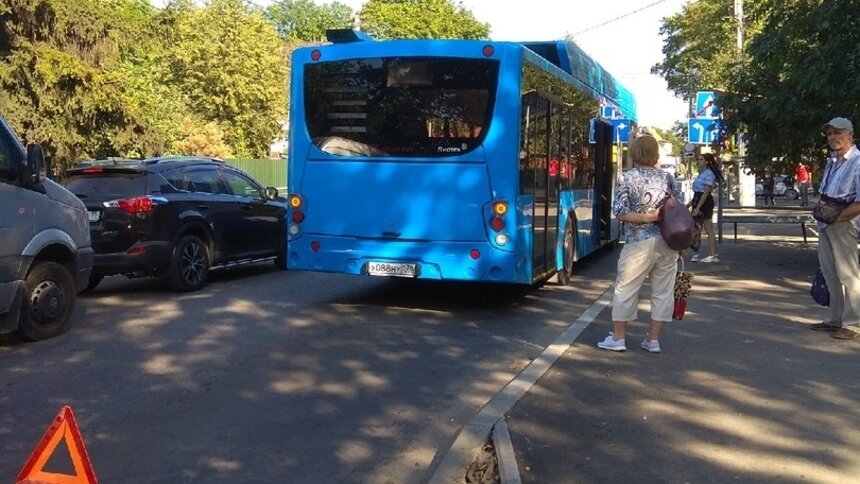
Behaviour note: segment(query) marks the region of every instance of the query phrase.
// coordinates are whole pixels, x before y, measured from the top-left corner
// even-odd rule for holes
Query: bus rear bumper
[[[432,243],[355,240],[336,237],[311,237],[307,235],[297,240],[290,241],[288,249],[288,269],[361,275],[385,275],[416,278],[518,283],[529,284],[525,258],[517,256],[514,252],[501,251],[487,243],[453,242],[436,242]],[[317,251],[311,249],[311,242],[319,243]],[[391,270],[389,274],[380,274],[379,268]]]

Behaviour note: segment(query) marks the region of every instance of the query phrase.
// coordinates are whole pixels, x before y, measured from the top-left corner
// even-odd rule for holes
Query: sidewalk
[[[687,270],[696,274],[686,319],[669,324],[661,338],[662,354],[649,354],[637,348],[647,329],[647,323],[635,322],[628,327],[627,352],[615,353],[597,349],[595,345],[611,328],[609,309],[604,310],[557,362],[506,415],[522,483],[650,483],[801,482],[834,483],[860,482],[860,340],[844,342],[831,338],[829,333],[810,331],[807,325],[820,321],[825,310],[811,300],[808,289],[817,266],[817,239],[804,246],[795,227],[750,225],[739,231],[739,243],[724,239],[719,248],[721,264],[687,263]],[[647,322],[649,307],[640,306],[640,318]]]

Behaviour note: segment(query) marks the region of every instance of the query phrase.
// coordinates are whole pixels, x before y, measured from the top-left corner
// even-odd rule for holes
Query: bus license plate
[[[416,277],[416,264],[398,263],[374,262],[369,262],[367,268],[368,275],[377,276],[413,277]]]
[[[100,221],[102,213],[101,211],[88,211],[88,220],[91,222],[96,222]]]

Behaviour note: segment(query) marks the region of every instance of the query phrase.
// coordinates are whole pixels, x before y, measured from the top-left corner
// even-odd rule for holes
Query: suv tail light
[[[128,198],[104,202],[104,207],[115,208],[119,208],[123,211],[130,214],[137,214],[150,213],[154,211],[155,205],[154,201],[151,197],[146,196],[142,197]]]

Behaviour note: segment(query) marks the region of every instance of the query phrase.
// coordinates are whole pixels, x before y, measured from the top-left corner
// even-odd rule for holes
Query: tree
[[[151,133],[138,117],[142,112],[133,103],[126,74],[130,59],[135,57],[140,50],[133,40],[139,29],[146,29],[154,10],[145,0],[81,0],[74,2],[59,0],[8,0],[0,6],[0,108],[17,132],[28,141],[42,143],[56,173],[81,159],[113,155]]]
[[[311,0],[280,0],[267,7],[266,16],[275,26],[280,36],[286,40],[322,41],[326,39],[325,29],[352,28],[354,13],[350,7],[342,3],[336,1],[330,4],[318,5]]]
[[[728,116],[725,121],[733,132],[743,132],[748,142],[747,162],[753,169],[770,165],[779,169],[781,164],[790,165],[800,156],[822,159],[824,152],[821,124],[837,114],[857,119],[860,114],[860,83],[856,67],[860,64],[860,29],[839,27],[851,24],[860,16],[860,0],[764,0],[746,3],[746,38],[742,59],[737,59],[736,37],[730,16],[732,0],[699,0],[687,4],[682,12],[665,20],[661,32],[667,35],[663,50],[666,58],[652,69],[662,75],[677,94],[686,96],[696,90],[721,87],[726,93],[717,102]]]
[[[472,13],[460,3],[455,4],[452,0],[369,0],[362,8],[360,15],[362,29],[376,39],[407,38],[474,39],[485,39],[489,37],[490,25],[477,20]]]
[[[834,116],[846,116],[860,122],[860,28],[840,28],[860,18],[860,0],[768,0],[762,3],[766,13],[762,31],[748,46],[749,62],[740,73],[730,95],[722,103],[735,112],[734,127],[742,123],[749,141],[748,158],[760,166],[771,164],[790,166],[800,157],[824,160],[825,146],[821,125]]]
[[[287,78],[284,60],[283,43],[272,24],[265,19],[262,13],[248,9],[241,0],[213,0],[204,8],[184,7],[175,14],[175,41],[171,51],[171,82],[177,86],[186,102],[191,114],[206,122],[215,122],[224,131],[224,138],[236,156],[253,157],[265,155],[271,142],[279,133],[286,114],[286,94]]]

